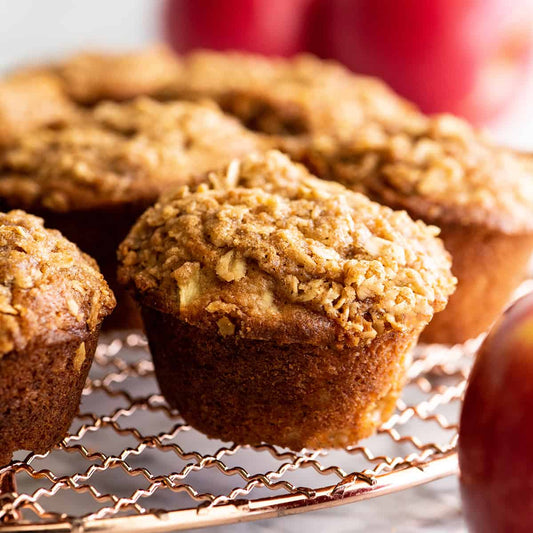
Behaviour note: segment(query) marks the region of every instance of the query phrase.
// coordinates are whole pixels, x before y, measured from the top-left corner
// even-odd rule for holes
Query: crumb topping
[[[308,146],[287,149],[293,156],[306,162],[320,177],[337,180],[350,188],[364,193],[395,208],[405,208],[414,216],[423,218],[431,223],[477,224],[512,233],[533,230],[533,170],[526,157],[519,157],[510,150],[494,146],[489,140],[464,121],[450,115],[438,115],[427,119],[424,127],[402,132],[390,133],[382,124],[374,123],[365,125],[350,142],[340,144],[334,139],[323,136],[315,138]]]
[[[141,202],[146,205],[153,203],[161,192],[170,186],[193,183],[197,176],[210,169],[224,166],[234,157],[266,148],[266,141],[243,127],[234,119],[225,115],[213,105],[187,102],[159,103],[144,97],[128,103],[103,103],[74,123],[60,129],[43,129],[26,134],[13,146],[0,152],[0,196],[12,206],[29,209],[40,207],[56,211],[106,206],[129,202]]]
[[[314,178],[301,166],[293,163],[281,153],[274,151],[232,162],[225,171],[210,173],[210,185],[202,185],[193,191],[186,187],[165,196],[141,217],[119,249],[119,279],[135,291],[143,302],[167,312],[176,313],[191,324],[213,320],[222,335],[235,334],[258,339],[271,323],[287,324],[297,308],[307,316],[323,317],[337,336],[352,343],[367,342],[388,329],[417,330],[429,322],[434,312],[442,310],[456,283],[450,272],[450,259],[437,236],[438,229],[410,219],[406,212],[395,212],[339,185]],[[304,329],[305,320],[298,325],[300,338]]]
[[[141,51],[115,54],[109,53],[82,53],[68,59],[55,69],[63,81],[66,92],[77,102],[89,104],[104,100],[124,100],[140,96],[155,96],[164,91],[177,77],[180,70],[180,62],[177,56],[167,47],[160,45],[147,48]]]
[[[421,116],[414,106],[397,95],[381,81],[374,78],[354,74],[335,62],[321,60],[309,55],[298,56],[292,59],[270,58],[249,54],[206,51],[199,51],[184,57],[182,71],[175,89],[180,96],[213,98],[227,111],[234,114],[250,127],[271,134],[329,133],[341,138],[348,137],[361,125],[372,119],[392,124],[400,124],[419,120]]]
[[[0,357],[14,350],[22,350],[28,343],[37,338],[44,342],[68,336],[69,331],[88,329],[92,332],[97,326],[115,307],[115,299],[93,259],[83,253],[57,231],[44,229],[42,219],[27,214],[22,211],[12,211],[8,213],[0,213]]]

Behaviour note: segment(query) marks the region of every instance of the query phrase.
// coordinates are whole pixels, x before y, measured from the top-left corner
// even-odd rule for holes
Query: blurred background
[[[4,2],[0,3],[0,70],[7,70],[18,64],[58,57],[81,48],[116,49],[138,48],[164,39],[181,52],[200,47],[244,50],[275,55],[289,55],[304,51],[340,60],[355,71],[380,76],[402,94],[413,100],[428,112],[450,111],[488,129],[502,142],[533,151],[533,0],[161,0],[93,0],[89,2],[61,0]]]

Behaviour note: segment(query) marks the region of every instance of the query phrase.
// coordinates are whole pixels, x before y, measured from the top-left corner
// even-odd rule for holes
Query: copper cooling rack
[[[398,491],[457,472],[456,443],[459,411],[468,373],[480,339],[455,347],[420,346],[415,349],[407,386],[392,418],[372,437],[355,446],[336,451],[304,450],[298,453],[265,444],[257,447],[235,445],[206,438],[186,424],[177,412],[168,407],[158,390],[145,339],[138,331],[102,337],[84,394],[79,416],[75,420],[67,437],[52,451],[43,455],[18,453],[10,465],[0,469],[0,531],[95,532],[172,531],[277,516],[353,502]],[[519,294],[533,289],[530,280],[519,290]]]
[[[184,423],[177,412],[170,409],[158,391],[145,340],[139,333],[102,338],[84,395],[80,411],[68,435],[57,448],[45,455],[19,454],[9,466],[0,470],[3,488],[0,497],[0,531],[157,531],[168,531],[266,517],[356,501],[396,491],[456,472],[457,463],[455,450],[460,403],[476,342],[451,348],[435,346],[418,347],[409,375],[409,382],[393,416],[375,436],[345,450],[332,452],[305,450],[297,453],[268,445],[256,447],[243,446],[207,439]]]

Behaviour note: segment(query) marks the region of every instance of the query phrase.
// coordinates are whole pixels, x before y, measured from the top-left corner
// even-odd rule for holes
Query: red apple
[[[164,28],[168,41],[179,52],[185,52],[197,48],[209,48],[217,50],[235,49],[270,55],[288,56],[305,50],[307,35],[307,12],[314,0],[168,0],[164,14]]]
[[[314,53],[339,60],[355,71],[381,77],[401,94],[417,103],[426,112],[453,112],[478,122],[488,119],[504,108],[520,86],[528,67],[533,43],[533,3],[529,0],[323,0],[319,20],[314,26],[315,37],[310,48]]]
[[[467,388],[461,418],[459,436],[459,459],[461,471],[461,491],[465,516],[470,532],[483,533],[497,532],[516,533],[533,531],[533,294],[529,294],[518,301],[506,312],[495,326],[480,349]]]

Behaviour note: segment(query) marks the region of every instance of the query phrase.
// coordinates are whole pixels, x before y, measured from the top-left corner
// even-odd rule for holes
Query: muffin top
[[[430,223],[457,223],[463,225],[478,225],[489,229],[512,233],[533,231],[533,166],[528,156],[521,156],[511,150],[495,146],[481,133],[462,120],[450,115],[437,115],[426,119],[423,126],[401,132],[391,133],[380,123],[366,124],[350,142],[340,143],[331,137],[323,136],[299,143],[285,144],[284,148],[296,158],[305,162],[322,177],[339,181],[351,189],[365,193],[374,199],[396,208],[407,209],[412,216],[419,217]]]
[[[175,88],[178,95],[188,97],[209,97],[215,99],[224,109],[240,118],[248,127],[271,134],[329,133],[342,138],[350,135],[362,124],[372,119],[395,125],[419,121],[420,115],[414,106],[397,95],[382,82],[374,78],[354,74],[335,62],[321,60],[309,55],[298,56],[292,59],[270,58],[249,54],[206,51],[199,51],[184,57],[181,74]]]
[[[11,207],[60,211],[96,208],[136,202],[148,205],[156,200],[160,192],[173,185],[193,183],[197,176],[210,169],[224,166],[234,157],[266,148],[266,141],[243,127],[234,119],[223,114],[215,105],[185,102],[160,103],[144,97],[127,103],[103,103],[80,117],[78,121],[57,129],[42,129],[26,134],[12,146],[0,151],[0,198]]]
[[[8,213],[0,213],[0,357],[12,351],[20,351],[33,342],[56,343],[69,339],[75,332],[93,331],[104,317],[115,308],[115,299],[93,259],[83,253],[57,231],[44,229],[42,219],[27,214],[22,211],[15,210]]]
[[[388,331],[417,332],[430,321],[434,312],[443,309],[456,283],[450,272],[450,259],[437,236],[438,229],[410,219],[406,212],[395,212],[339,185],[314,178],[301,165],[295,164],[279,152],[273,151],[232,162],[225,170],[209,174],[210,185],[201,185],[194,190],[185,187],[166,195],[141,217],[119,249],[119,280],[133,291],[143,304],[177,316],[191,324],[206,328],[215,328],[221,335],[236,335],[254,339],[315,343],[331,342],[368,343],[377,335]]]
[[[22,134],[26,132],[41,126],[62,124],[70,120],[75,112],[74,107],[64,93],[61,84],[57,78],[47,73],[29,70],[12,75],[0,82],[0,146],[8,144]]]
[[[140,96],[155,96],[161,94],[170,84],[176,80],[180,70],[180,60],[166,47],[161,45],[151,47],[137,52],[117,53],[81,53],[70,58],[52,68],[63,81],[65,91],[69,94],[72,99],[83,104],[93,104],[102,100],[125,100]]]

